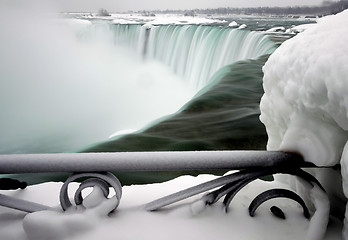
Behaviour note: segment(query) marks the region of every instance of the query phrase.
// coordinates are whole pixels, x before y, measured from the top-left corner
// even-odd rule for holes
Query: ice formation
[[[241,24],[243,25],[240,25],[238,29],[243,29],[247,27],[247,25],[245,24]]]
[[[238,23],[235,21],[231,21],[233,22],[229,23],[229,27],[234,27],[238,26]]]
[[[266,31],[267,32],[284,32],[286,30],[285,27],[281,26],[279,27],[274,27]]]
[[[346,95],[348,87],[346,75],[348,68],[348,29],[345,24],[348,17],[348,10],[335,16],[327,17],[314,27],[283,43],[268,60],[264,67],[264,87],[265,93],[261,101],[260,107],[262,112],[260,118],[266,126],[269,139],[268,150],[284,150],[301,152],[307,161],[312,162],[319,166],[335,165],[339,163],[344,144],[347,140],[348,120],[347,112],[348,108],[348,99]]]
[[[167,25],[172,24],[177,25],[208,24],[224,24],[227,22],[224,20],[213,19],[202,17],[198,17],[184,16],[165,14],[161,14],[154,16],[145,16],[137,15],[131,16],[127,14],[117,14],[112,16],[116,18],[112,22],[119,24],[138,24],[149,23],[153,25]]]
[[[318,166],[333,166],[340,163],[342,167],[342,177],[344,194],[348,197],[348,159],[347,154],[348,148],[343,149],[348,139],[348,99],[347,95],[348,89],[348,81],[347,77],[348,67],[348,29],[346,24],[348,17],[348,10],[336,15],[323,18],[310,28],[293,38],[283,43],[271,56],[264,67],[264,87],[265,93],[260,103],[261,113],[260,119],[265,124],[269,138],[267,146],[267,150],[277,150],[292,151],[301,153],[306,161],[311,162]],[[328,192],[334,191],[341,188],[340,183],[329,179],[331,175],[316,172],[317,176],[324,185],[330,185]]]

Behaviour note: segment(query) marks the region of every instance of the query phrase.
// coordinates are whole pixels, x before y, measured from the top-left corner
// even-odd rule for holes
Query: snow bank
[[[348,147],[344,148],[348,138],[348,81],[347,77],[348,69],[348,29],[346,23],[348,19],[348,10],[333,16],[325,17],[293,38],[283,43],[272,55],[264,66],[264,81],[263,85],[265,93],[260,102],[261,114],[260,119],[265,124],[269,139],[267,146],[267,150],[280,150],[297,152],[301,153],[306,161],[311,162],[319,166],[333,166],[340,163],[342,168],[343,191],[348,198]],[[341,195],[341,184],[340,179],[334,178],[334,171],[315,170],[314,173],[328,191],[332,207],[344,204],[345,200]],[[346,224],[344,231],[348,239],[348,225]]]
[[[101,188],[95,187],[90,195],[85,198],[83,202],[83,207],[71,209],[65,212],[59,211],[41,211],[29,214],[23,219],[23,228],[28,238],[33,240],[60,239],[69,238],[73,236],[81,234],[81,232],[86,232],[91,230],[100,224],[115,207],[118,201],[115,196],[109,199],[104,198]]]
[[[290,29],[288,29],[288,32],[295,33],[303,32],[304,31],[311,28],[317,24],[315,23],[311,23],[307,24],[303,24],[295,26]]]

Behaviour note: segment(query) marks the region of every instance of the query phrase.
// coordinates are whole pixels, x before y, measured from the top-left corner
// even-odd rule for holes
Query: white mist
[[[0,11],[0,27],[1,31],[0,46],[0,130],[1,134],[0,145],[0,153],[12,153],[49,152],[72,151],[98,141],[107,139],[112,133],[125,129],[139,129],[154,119],[174,112],[190,99],[192,94],[182,80],[171,73],[166,66],[157,62],[144,62],[124,49],[115,46],[107,35],[92,41],[85,42],[78,39],[75,32],[89,26],[85,22],[70,20],[60,20],[56,18],[37,16],[36,12],[16,11],[3,7]]]

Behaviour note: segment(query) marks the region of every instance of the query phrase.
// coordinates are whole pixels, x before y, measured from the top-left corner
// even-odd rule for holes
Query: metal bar
[[[240,173],[236,173],[221,177],[189,188],[161,198],[151,202],[145,205],[145,210],[148,211],[153,211],[163,207],[182,200],[193,196],[224,185],[232,183],[236,183],[239,181],[243,180],[243,178],[248,176],[252,173],[242,173],[238,172]]]
[[[304,162],[303,158],[299,154],[286,152],[274,151],[190,151],[178,152],[175,151],[171,152],[126,152],[104,153],[68,153],[46,154],[20,154],[0,155],[0,174],[17,173],[63,172],[88,172],[111,171],[163,171],[186,170],[195,170],[242,169],[249,168],[286,166],[299,167],[305,167],[310,164]]]
[[[30,213],[38,211],[50,210],[54,210],[51,207],[24,200],[0,194],[0,206],[11,208]]]

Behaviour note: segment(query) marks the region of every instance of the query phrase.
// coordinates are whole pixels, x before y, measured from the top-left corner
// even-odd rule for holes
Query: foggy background
[[[123,12],[131,10],[137,11],[140,10],[155,10],[178,9],[184,10],[186,9],[230,7],[232,8],[245,7],[266,7],[277,6],[281,7],[294,6],[310,6],[322,4],[323,0],[281,0],[283,1],[275,0],[189,0],[191,1],[183,0],[129,0],[125,1],[121,0],[50,0],[33,0],[29,1],[19,0],[3,0],[3,3],[11,5],[15,5],[17,4],[21,5],[25,4],[30,5],[34,4],[38,6],[49,6],[60,11],[69,12],[77,11],[78,12],[96,12],[99,8],[104,8],[111,12]],[[332,2],[333,0],[328,0]]]
[[[0,113],[0,153],[25,153],[74,151],[89,144],[106,139],[116,132],[129,129],[139,129],[152,120],[176,111],[189,100],[192,94],[180,78],[176,76],[163,64],[156,62],[144,62],[128,50],[114,45],[110,31],[102,32],[95,38],[84,42],[77,34],[87,31],[90,26],[88,21],[62,19],[54,15],[52,6],[25,4],[18,7],[0,4]]]

